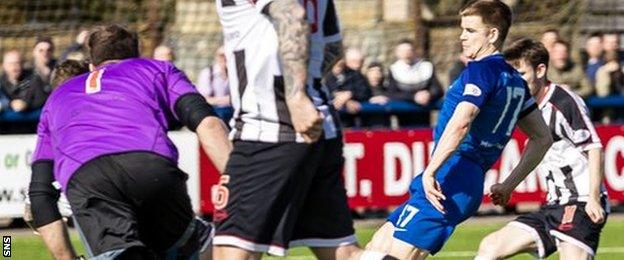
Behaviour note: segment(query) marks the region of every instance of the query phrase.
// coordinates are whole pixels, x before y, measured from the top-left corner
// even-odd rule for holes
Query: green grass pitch
[[[496,221],[491,222],[485,221],[479,221],[477,222],[470,222],[459,227],[449,241],[438,255],[428,258],[431,259],[472,259],[480,241],[485,235],[503,226],[506,222]],[[618,218],[609,220],[602,233],[599,252],[596,259],[624,259],[624,218]],[[12,235],[12,259],[51,259],[50,255],[45,248],[41,239],[37,236],[20,232],[17,234],[7,234],[5,230],[0,230],[0,235]],[[302,248],[296,248],[289,251],[289,255],[286,259],[314,259],[313,255],[308,249]],[[360,244],[364,245],[369,241],[375,230],[374,228],[357,228],[357,236]],[[73,231],[72,236],[72,240],[82,254],[84,254],[84,250],[79,239]],[[511,259],[533,259],[533,257],[527,254],[522,254]],[[263,259],[285,259],[275,257],[266,257]],[[558,255],[553,255],[548,259],[558,259]]]

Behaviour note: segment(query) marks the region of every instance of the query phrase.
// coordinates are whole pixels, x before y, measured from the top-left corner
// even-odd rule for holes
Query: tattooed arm
[[[331,70],[334,65],[342,58],[344,49],[343,48],[343,44],[341,40],[340,41],[332,42],[326,44],[324,50],[324,54],[322,66],[322,75],[324,76],[328,74]]]
[[[311,101],[306,92],[306,83],[308,70],[309,46],[309,27],[305,18],[305,10],[297,0],[276,0],[268,5],[267,14],[272,20],[278,35],[279,47],[279,53],[282,63],[286,103],[289,110],[294,129],[303,136],[306,142],[314,142],[319,138],[322,131],[322,118]]]
[[[279,53],[283,63],[283,69],[286,97],[289,98],[301,92],[305,91],[305,85],[307,77],[307,70],[309,54],[309,27],[305,18],[305,11],[297,0],[274,0],[268,7],[268,14],[272,19],[278,35],[279,47]]]

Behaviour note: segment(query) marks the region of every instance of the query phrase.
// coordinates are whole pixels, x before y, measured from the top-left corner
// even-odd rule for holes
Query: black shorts
[[[91,160],[79,168],[69,181],[66,193],[74,214],[74,219],[89,255],[109,257],[120,255],[127,251],[140,250],[142,255],[149,259],[152,255],[162,256],[173,248],[179,249],[179,253],[191,255],[198,249],[198,232],[190,200],[185,183],[187,175],[178,168],[175,163],[162,156],[147,152],[132,152],[102,156]]]
[[[522,215],[517,218],[509,224],[531,233],[537,245],[538,251],[534,253],[540,258],[545,258],[557,251],[557,245],[558,241],[563,241],[574,245],[582,249],[591,255],[594,256],[598,247],[601,230],[604,226],[606,220],[599,224],[594,223],[590,218],[585,211],[585,202],[576,202],[565,205],[544,205],[539,211]],[[605,208],[606,200],[603,200],[603,208]]]
[[[216,235],[212,244],[233,246],[256,252],[266,252],[276,255],[285,255],[289,246],[332,247],[356,243],[351,216],[342,179],[342,167],[344,160],[342,156],[342,141],[338,139],[320,141],[312,145],[293,143],[268,143],[236,141],[218,191],[214,193]]]

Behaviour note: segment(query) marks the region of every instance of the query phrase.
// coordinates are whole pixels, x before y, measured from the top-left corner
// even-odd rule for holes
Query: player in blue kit
[[[412,181],[409,200],[394,211],[383,226],[375,234],[367,249],[386,253],[400,259],[421,259],[440,250],[458,224],[475,214],[482,200],[484,176],[486,172],[498,158],[509,139],[517,122],[521,129],[530,137],[520,162],[505,181],[504,189],[492,189],[491,196],[495,204],[500,205],[507,202],[512,191],[540,161],[553,141],[524,80],[504,59],[499,53],[511,23],[511,12],[508,6],[499,1],[483,0],[470,3],[460,11],[462,32],[460,38],[463,54],[473,60],[450,87],[446,95],[434,133],[435,149],[426,169]]]

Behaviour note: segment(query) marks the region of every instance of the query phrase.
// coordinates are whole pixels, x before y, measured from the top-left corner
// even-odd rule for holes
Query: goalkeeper
[[[82,237],[89,256],[96,259],[114,259],[195,258],[200,247],[200,236],[206,232],[205,225],[199,225],[193,214],[185,183],[187,175],[177,167],[178,152],[166,133],[172,121],[179,121],[196,133],[203,148],[219,170],[223,170],[231,149],[225,126],[182,72],[168,62],[139,58],[137,34],[116,25],[97,27],[91,32],[86,43],[91,58],[90,73],[79,75],[67,80],[52,93],[43,109],[38,128],[38,138],[33,160],[29,196],[32,204],[33,222],[48,248],[56,259],[71,259],[75,257],[56,203],[60,194],[51,183],[57,181],[71,205],[76,226]]]

